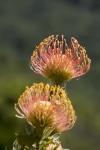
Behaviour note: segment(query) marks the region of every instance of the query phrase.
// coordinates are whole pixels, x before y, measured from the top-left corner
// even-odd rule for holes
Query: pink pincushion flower
[[[90,68],[90,62],[91,62],[86,53],[86,51],[78,42],[73,36],[71,39],[71,44],[69,45],[67,45],[66,41],[64,37],[65,36],[56,36],[52,35],[45,39],[35,48],[37,49],[33,51],[33,55],[31,57],[31,66],[35,73],[42,75],[42,76],[50,78],[51,80],[57,84],[63,83],[64,81],[79,77],[85,74]]]
[[[32,84],[34,85],[29,88],[27,88],[23,94],[20,97],[18,101],[18,104],[15,105],[16,110],[19,117],[24,118],[32,125],[37,128],[42,128],[49,127],[53,128],[56,132],[62,132],[71,128],[72,128],[75,122],[76,118],[75,113],[72,106],[70,101],[66,95],[65,91],[61,88],[58,86],[51,86],[47,84],[39,83],[36,84]]]

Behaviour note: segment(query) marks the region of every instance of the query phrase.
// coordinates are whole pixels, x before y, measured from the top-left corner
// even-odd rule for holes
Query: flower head
[[[73,36],[71,39],[71,44],[69,45],[67,45],[66,40],[64,37],[65,36],[56,36],[52,35],[45,39],[39,44],[33,52],[33,54],[31,57],[31,64],[32,68],[36,73],[49,78],[57,84],[62,83],[67,80],[78,77],[83,75],[89,70],[90,66],[90,62],[91,62],[86,53],[86,51],[78,42]]]
[[[24,118],[32,125],[37,128],[41,128],[50,127],[54,129],[54,130],[58,132],[62,132],[69,129],[74,125],[76,118],[75,113],[72,106],[70,101],[66,95],[65,91],[59,86],[51,86],[47,84],[39,83],[36,84],[32,84],[34,85],[29,88],[27,88],[23,94],[20,97],[17,104],[15,106],[17,112],[19,117]]]

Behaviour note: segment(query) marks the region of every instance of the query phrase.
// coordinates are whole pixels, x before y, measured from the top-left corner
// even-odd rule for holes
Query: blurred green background
[[[71,36],[75,37],[79,40],[82,45],[86,47],[89,56],[92,60],[91,69],[88,74],[87,74],[78,80],[73,80],[67,84],[69,95],[76,110],[77,117],[77,121],[75,126],[72,130],[67,133],[64,133],[61,138],[64,147],[73,150],[100,150],[100,1],[98,0],[0,0],[0,150],[6,149],[11,149],[12,144],[15,138],[14,134],[16,129],[21,124],[21,120],[15,118],[14,102],[17,102],[19,96],[24,90],[26,85],[30,85],[34,82],[42,81],[47,82],[44,79],[34,75],[29,67],[31,54],[36,44],[49,35],[54,34],[64,34],[69,41]]]

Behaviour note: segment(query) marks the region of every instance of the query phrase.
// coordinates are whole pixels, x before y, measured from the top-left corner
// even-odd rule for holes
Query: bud
[[[31,57],[31,67],[35,73],[39,74],[52,80],[54,83],[59,84],[60,84],[73,78],[76,78],[81,76],[85,74],[90,68],[90,62],[91,62],[86,53],[86,51],[78,42],[73,36],[71,39],[71,44],[67,45],[66,40],[63,35],[61,36],[56,36],[52,35],[45,39],[39,44],[33,52],[33,54]]]
[[[51,86],[47,84],[39,83],[34,83],[29,89],[27,86],[27,88],[23,94],[20,97],[17,104],[16,103],[15,108],[17,112],[17,116],[21,118],[25,118],[31,125],[39,129],[51,128],[54,129],[55,132],[59,133],[69,129],[72,128],[76,120],[75,111],[74,111],[70,101],[67,96],[64,90],[59,86]]]

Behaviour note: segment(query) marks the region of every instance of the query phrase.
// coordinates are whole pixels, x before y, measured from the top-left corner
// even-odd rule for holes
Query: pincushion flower
[[[64,37],[65,36],[56,36],[52,35],[45,39],[39,44],[33,52],[33,54],[31,57],[31,67],[34,71],[34,72],[50,79],[57,84],[60,84],[64,82],[65,81],[70,80],[70,79],[79,77],[85,74],[90,68],[90,62],[91,62],[86,53],[86,51],[78,42],[73,36],[71,39],[71,44],[67,45],[66,40]]]
[[[29,89],[27,86],[27,88],[23,94],[20,97],[17,104],[15,106],[17,112],[17,116],[23,118],[25,118],[30,124],[38,129],[43,129],[47,127],[50,127],[55,130],[54,131],[58,132],[62,132],[66,130],[68,130],[73,127],[74,124],[76,119],[75,113],[71,103],[66,94],[64,90],[59,86],[51,86],[47,84],[39,83],[34,83]]]

